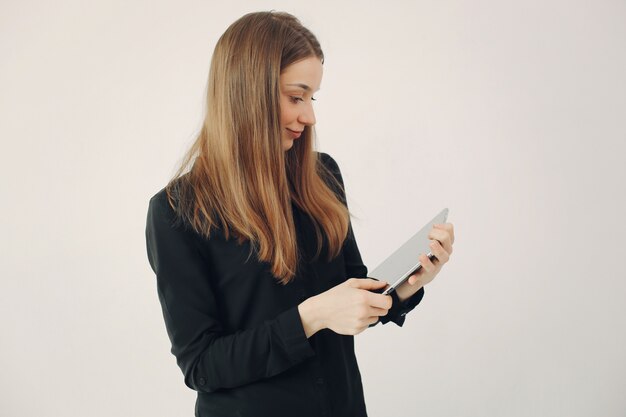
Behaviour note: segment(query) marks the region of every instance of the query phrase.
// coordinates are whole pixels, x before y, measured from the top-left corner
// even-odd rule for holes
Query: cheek
[[[281,102],[280,122],[282,126],[291,123],[295,117],[295,113],[292,108],[291,109],[290,103]]]

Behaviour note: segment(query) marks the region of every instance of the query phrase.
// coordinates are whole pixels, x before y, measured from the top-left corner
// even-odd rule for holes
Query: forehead
[[[320,59],[316,57],[310,57],[296,62],[288,66],[281,72],[280,81],[281,85],[285,86],[288,84],[303,84],[308,86],[315,91],[319,89],[321,82],[323,70],[323,66]]]

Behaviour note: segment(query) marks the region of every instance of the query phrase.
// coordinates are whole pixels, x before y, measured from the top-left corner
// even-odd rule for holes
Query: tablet
[[[422,267],[418,257],[421,254],[425,254],[431,259],[435,257],[430,248],[431,239],[427,238],[434,224],[441,224],[446,222],[448,215],[448,208],[444,208],[443,210],[393,253],[371,272],[367,276],[390,283],[388,288],[373,291],[385,295],[389,295],[399,286],[403,283],[415,272]]]

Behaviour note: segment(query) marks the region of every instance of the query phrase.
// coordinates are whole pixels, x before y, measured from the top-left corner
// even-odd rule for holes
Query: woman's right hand
[[[348,335],[357,335],[379,320],[379,316],[385,316],[392,305],[392,296],[378,294],[370,291],[384,288],[389,283],[368,278],[350,278],[342,283],[318,295],[305,300],[299,307],[304,329],[307,337],[324,328],[328,328],[339,334]]]

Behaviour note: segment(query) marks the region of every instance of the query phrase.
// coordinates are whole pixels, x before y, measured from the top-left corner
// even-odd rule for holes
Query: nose
[[[299,122],[305,125],[311,126],[315,124],[316,120],[312,104],[310,101],[304,106],[302,106],[302,110],[298,118]]]

